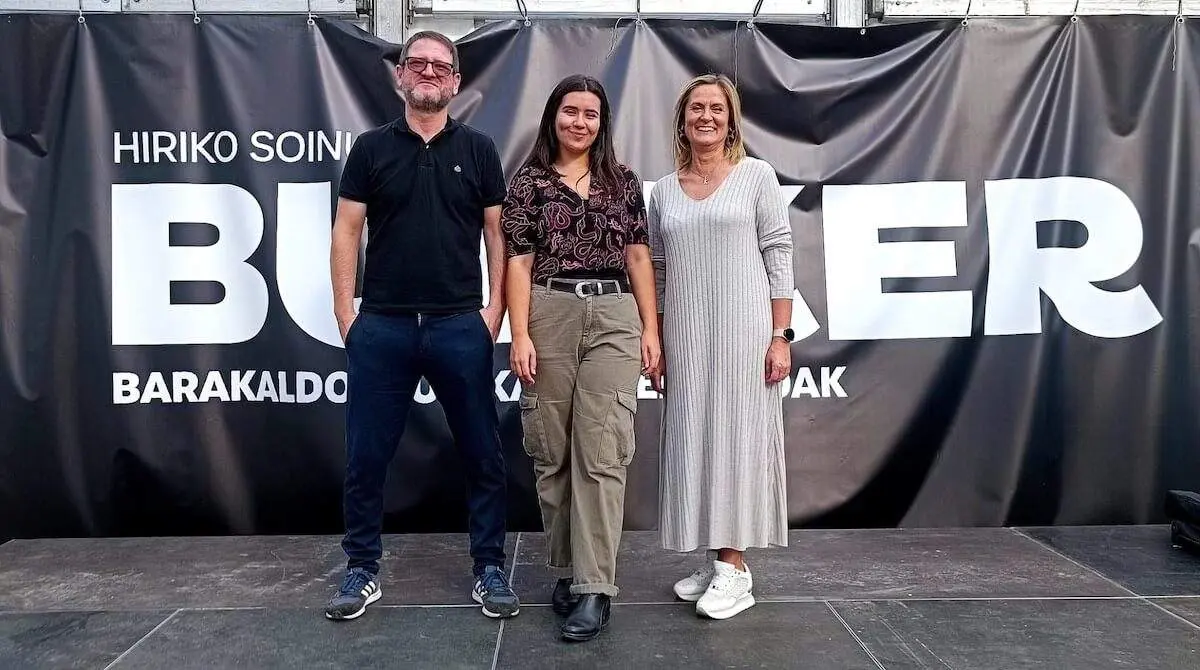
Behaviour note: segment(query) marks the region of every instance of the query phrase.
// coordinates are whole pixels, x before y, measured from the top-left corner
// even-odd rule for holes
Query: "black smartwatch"
[[[785,328],[783,329],[775,329],[773,332],[773,337],[782,337],[786,341],[790,343],[794,341],[794,333],[793,329],[789,328]]]

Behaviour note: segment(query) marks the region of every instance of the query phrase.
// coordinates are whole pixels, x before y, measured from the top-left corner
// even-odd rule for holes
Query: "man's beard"
[[[437,97],[430,97],[416,94],[415,87],[412,89],[404,90],[406,104],[417,111],[427,113],[432,113],[441,111],[448,106],[452,98],[452,94],[448,91],[439,87]]]

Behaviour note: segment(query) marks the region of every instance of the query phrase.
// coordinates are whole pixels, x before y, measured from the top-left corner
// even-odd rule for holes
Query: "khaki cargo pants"
[[[536,353],[534,384],[522,390],[520,403],[525,452],[532,458],[543,523],[549,546],[549,566],[574,569],[573,594],[599,593],[616,597],[615,574],[617,552],[622,528],[627,466],[634,456],[634,419],[637,407],[636,386],[641,374],[641,319],[632,293],[582,297],[536,284],[532,288],[529,331]]]

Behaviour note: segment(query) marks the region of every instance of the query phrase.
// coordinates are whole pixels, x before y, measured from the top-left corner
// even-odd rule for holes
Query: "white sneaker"
[[[727,619],[755,605],[755,600],[752,594],[753,583],[751,573],[747,565],[745,571],[739,571],[731,564],[720,561],[714,561],[714,576],[706,591],[697,603],[696,610],[698,614],[715,619]]]
[[[692,602],[697,602],[707,590],[714,575],[714,570],[711,564],[706,562],[702,568],[696,570],[690,576],[675,582],[673,590],[677,597],[685,601]]]

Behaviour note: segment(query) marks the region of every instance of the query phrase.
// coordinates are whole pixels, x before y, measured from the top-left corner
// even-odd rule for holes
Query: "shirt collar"
[[[393,131],[402,134],[415,134],[411,129],[404,114],[401,114],[390,124]],[[451,133],[462,125],[459,121],[452,117],[448,116],[445,127],[434,137],[439,137]]]

